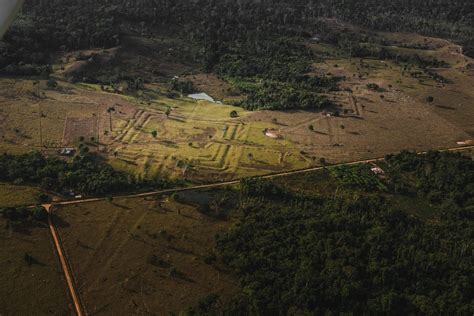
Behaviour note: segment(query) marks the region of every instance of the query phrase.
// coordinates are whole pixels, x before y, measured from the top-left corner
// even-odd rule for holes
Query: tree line
[[[12,155],[6,154],[0,155],[0,181],[22,184],[22,183],[38,185],[44,190],[56,192],[61,194],[68,195],[72,192],[75,194],[98,195],[104,195],[114,193],[141,190],[149,188],[164,187],[171,185],[170,182],[158,178],[154,179],[138,179],[132,175],[114,169],[109,165],[100,161],[99,158],[91,153],[85,153],[81,155],[77,155],[72,162],[67,162],[55,157],[46,157],[38,152],[31,152],[23,155]]]
[[[473,37],[474,4],[469,0],[426,0],[418,1],[398,0],[394,1],[384,0],[378,1],[310,0],[233,1],[227,0],[223,1],[147,0],[128,1],[124,0],[95,1],[90,0],[26,0],[22,14],[7,33],[4,40],[7,44],[0,48],[0,69],[4,72],[39,72],[33,65],[47,65],[51,60],[51,53],[57,50],[74,50],[78,49],[110,47],[120,45],[123,34],[166,34],[181,37],[202,45],[201,47],[212,46],[214,42],[227,42],[242,38],[253,39],[255,33],[266,39],[271,35],[313,35],[318,32],[321,37],[328,37],[335,33],[334,27],[329,24],[322,22],[321,18],[335,18],[342,21],[366,27],[373,30],[412,32],[445,37],[461,41],[468,47],[474,46]]]

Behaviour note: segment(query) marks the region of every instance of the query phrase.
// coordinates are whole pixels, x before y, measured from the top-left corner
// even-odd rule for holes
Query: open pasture
[[[224,220],[220,220],[209,217],[197,211],[202,193],[191,193],[189,197],[183,196],[176,199],[166,196],[156,199],[117,199],[89,204],[64,206],[57,210],[57,219],[64,245],[78,283],[79,290],[88,313],[123,314],[144,314],[159,311],[159,314],[179,313],[196,304],[210,294],[217,294],[225,299],[234,293],[238,284],[228,273],[214,262],[214,236],[219,233],[224,233],[233,222],[232,216]],[[208,202],[208,198],[204,193],[203,199]]]
[[[166,85],[159,82],[147,83],[142,91],[135,93],[112,93],[110,87],[88,84],[73,84],[61,81],[58,88],[48,89],[44,81],[0,79],[0,152],[20,153],[34,149],[53,154],[63,147],[77,147],[80,143],[99,153],[113,166],[141,178],[162,177],[185,179],[200,182],[211,182],[287,170],[301,169],[326,163],[335,163],[377,157],[407,149],[420,151],[456,147],[458,142],[472,139],[474,134],[474,91],[473,59],[463,56],[459,46],[443,40],[401,34],[381,33],[380,37],[385,39],[388,49],[407,55],[417,54],[425,59],[435,57],[449,65],[434,70],[450,82],[440,83],[415,66],[409,66],[390,60],[351,58],[341,53],[339,49],[326,44],[308,44],[315,53],[325,57],[313,64],[311,73],[346,77],[341,83],[341,91],[331,92],[327,96],[336,106],[332,108],[319,111],[262,111],[250,112],[230,105],[191,100],[184,96],[169,98]],[[215,76],[194,71],[184,77],[192,81],[199,90],[225,102],[241,97],[232,85]],[[267,129],[275,130],[282,137],[275,139],[264,135]],[[378,89],[368,88],[371,83],[377,85]],[[231,118],[231,111],[236,111],[237,117]]]
[[[40,193],[39,189],[27,186],[6,184],[7,183],[0,183],[0,208],[5,207],[12,207],[28,205],[35,205],[38,201],[38,197]]]
[[[66,315],[71,314],[68,291],[57,256],[56,256],[49,229],[46,224],[33,227],[21,227],[14,229],[8,225],[5,219],[0,218],[0,275],[0,314],[5,315]]]

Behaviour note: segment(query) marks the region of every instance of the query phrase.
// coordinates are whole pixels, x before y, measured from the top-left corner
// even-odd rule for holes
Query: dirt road
[[[81,302],[77,291],[77,287],[72,276],[72,273],[67,258],[64,253],[62,243],[52,219],[52,210],[53,206],[50,204],[46,204],[42,206],[44,207],[48,213],[48,223],[54,243],[61,265],[68,287],[72,301],[73,301],[75,311],[77,316],[83,316],[84,314]]]
[[[163,194],[208,189],[238,184],[240,179],[203,185],[199,185],[182,188],[167,189],[154,191],[143,193],[127,195],[121,195],[113,196],[113,198],[133,198],[148,197]],[[280,172],[261,176],[257,176],[257,178],[264,179],[270,179],[312,172],[324,169],[326,167],[313,167],[297,170],[284,172]],[[54,205],[68,205],[88,203],[106,200],[108,197],[101,197],[99,198],[82,199],[76,200],[55,202]],[[331,165],[331,167],[342,166],[347,166],[368,163],[376,162],[384,160],[384,157],[348,162]],[[456,147],[438,151],[449,151],[453,152],[458,151],[465,151],[474,149],[474,145],[470,146]],[[420,152],[417,154],[424,154],[427,152]]]
[[[54,206],[79,204],[84,203],[88,203],[106,200],[108,198],[95,198],[79,200],[57,202],[53,204],[47,204],[42,206],[48,211],[48,222],[54,242],[61,264],[67,283],[74,306],[75,311],[78,316],[83,316],[85,313],[78,294],[77,287],[73,278],[71,269],[67,258],[64,253],[62,243],[52,219],[52,210]],[[136,198],[153,196],[163,194],[188,191],[214,188],[238,184],[241,179],[204,185],[200,185],[184,188],[179,188],[155,191],[137,194],[116,196],[113,198]],[[312,172],[324,169],[326,167],[315,167],[306,169],[277,173],[258,177],[264,179],[270,179]],[[373,163],[384,160],[383,156],[382,158],[377,158],[337,164],[332,166],[347,166],[368,163]],[[474,149],[474,146],[465,146],[442,150],[440,151],[465,151]],[[423,154],[427,152],[421,152],[418,154]]]

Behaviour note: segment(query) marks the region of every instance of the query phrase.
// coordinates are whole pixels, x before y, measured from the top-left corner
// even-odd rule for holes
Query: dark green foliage
[[[433,314],[446,313],[457,314],[470,311],[472,302],[468,294],[472,288],[467,276],[473,273],[469,251],[462,250],[469,246],[469,236],[472,232],[472,223],[446,222],[436,225],[423,223],[389,207],[382,199],[360,198],[354,201],[341,199],[307,207],[265,203],[254,205],[236,229],[219,240],[218,248],[224,261],[236,270],[249,299],[261,314],[286,314],[293,310],[315,314],[350,312],[358,314],[367,313],[378,314],[383,313],[398,314],[421,313]]]
[[[257,77],[274,80],[283,81],[290,81],[295,77],[310,70],[310,64],[314,54],[304,45],[298,43],[294,40],[279,38],[270,38],[253,42],[251,41],[239,43],[222,43],[224,52],[215,67],[215,71],[222,76],[245,78]]]
[[[293,40],[271,36],[267,39],[256,39],[252,41],[248,39],[241,39],[241,42],[222,42],[222,47],[218,50],[223,52],[215,62],[213,69],[220,75],[236,83],[240,90],[248,95],[247,99],[237,104],[249,110],[269,109],[274,110],[297,109],[318,109],[330,104],[327,100],[318,93],[339,89],[337,84],[342,78],[325,76],[321,77],[305,75],[311,70],[311,64],[314,58],[313,53],[304,45],[298,42],[297,38]]]
[[[119,0],[102,1],[80,0],[59,0],[41,1],[26,1],[23,12],[4,37],[8,45],[0,47],[0,71],[11,74],[42,74],[41,66],[51,63],[52,52],[59,50],[69,51],[78,49],[110,47],[120,45],[123,33],[153,34],[157,31],[188,39],[206,48],[195,54],[203,63],[204,68],[211,71],[225,53],[235,54],[235,50],[229,51],[221,43],[235,42],[242,38],[247,39],[238,45],[251,46],[256,42],[263,47],[264,40],[274,40],[267,35],[310,37],[316,33],[324,41],[332,41],[343,33],[330,23],[324,23],[322,18],[336,18],[342,21],[364,26],[374,30],[413,32],[456,39],[465,43],[466,53],[472,53],[473,39],[473,4],[471,0],[428,0],[414,1],[398,0],[366,1],[326,0],[314,1],[292,0],[256,1],[201,1],[191,2],[186,0],[166,1],[139,0],[130,2]],[[353,56],[366,56],[368,48],[357,44],[350,51]],[[255,73],[252,64],[244,58],[240,68]],[[263,62],[264,68],[270,64]]]
[[[0,156],[0,180],[10,182],[23,182],[41,185],[44,189],[51,190],[62,193],[68,193],[70,189],[75,192],[91,195],[102,195],[117,192],[121,192],[149,187],[164,186],[169,185],[165,181],[157,180],[143,180],[139,183],[132,177],[122,172],[114,170],[111,166],[99,161],[97,156],[82,151],[84,156],[76,156],[71,164],[56,158],[47,158],[43,156],[38,152],[33,152],[26,154],[17,156],[4,154]]]
[[[125,174],[116,171],[111,167],[105,164],[97,162],[92,155],[86,154],[85,147],[80,151],[85,155],[80,157],[76,157],[72,163],[67,163],[56,158],[46,158],[39,153],[35,152],[19,156],[5,155],[0,156],[0,179],[4,181],[14,181],[21,178],[24,182],[43,184],[49,186],[45,189],[52,189],[60,192],[69,189],[87,194],[104,194],[116,191],[122,191],[131,187]]]
[[[457,153],[432,151],[424,155],[419,155],[406,151],[396,155],[390,155],[385,157],[390,167],[390,174],[393,174],[392,181],[395,188],[404,193],[411,194],[416,194],[427,198],[432,204],[439,205],[444,215],[449,217],[474,219],[474,161],[470,158]]]
[[[172,79],[169,84],[169,88],[174,91],[177,91],[184,94],[190,94],[196,91],[194,87],[193,82],[186,80],[184,81],[176,79]]]
[[[360,164],[355,166],[343,166],[335,167],[330,169],[331,175],[337,179],[343,186],[353,189],[357,190],[368,191],[385,190],[385,186],[379,177],[375,173],[371,171],[370,165],[364,164]]]
[[[188,310],[187,313],[189,315],[215,315],[215,311],[219,302],[219,296],[215,294],[210,294],[199,302],[197,306]]]
[[[44,193],[40,193],[38,197],[38,202],[41,203],[49,203],[52,201],[52,197]],[[51,183],[47,183],[48,180],[44,180],[43,178],[42,183],[42,187],[45,188],[49,188],[53,185]]]
[[[276,110],[299,109],[319,109],[332,104],[326,98],[317,93],[299,87],[286,84],[282,84],[274,82],[264,82],[264,83],[248,93],[248,98],[240,103],[241,106],[248,110]]]
[[[31,226],[35,226],[45,222],[47,218],[47,214],[45,209],[39,205],[35,207],[28,207],[6,208],[0,209],[0,216],[7,220],[9,224],[14,228],[24,227]]]
[[[95,47],[110,47],[119,44],[120,31],[115,22],[114,16],[108,14],[113,8],[105,6],[95,7],[89,4],[85,5],[78,1],[73,1],[38,3],[32,0],[24,5],[24,15],[19,17],[6,34],[4,40],[10,45],[0,48],[0,70],[11,75],[40,75],[44,69],[43,65],[50,63],[51,53],[62,48],[68,50]]]
[[[379,91],[380,88],[379,85],[378,85],[374,83],[369,83],[368,85],[367,83],[367,87],[369,90],[378,91]]]
[[[464,54],[469,57],[474,58],[474,43],[468,46],[465,46],[463,49]]]
[[[266,181],[256,178],[245,178],[240,181],[240,188],[241,192],[244,196],[255,197],[263,196],[264,197],[284,197],[284,191],[280,188],[274,185],[270,182]]]
[[[58,85],[57,81],[53,79],[49,79],[47,82],[47,87],[51,89],[55,89]]]
[[[144,82],[143,78],[139,77],[135,78],[131,78],[128,80],[127,81],[127,90],[131,92],[134,92],[145,89],[144,88]]]
[[[472,213],[472,189],[474,168],[472,159],[458,154],[433,152],[423,156],[405,152],[399,155],[387,157],[392,185],[402,182],[426,197],[437,196],[432,202],[443,211],[435,220],[424,221],[398,209],[385,196],[389,193],[369,194],[348,189],[341,191],[333,198],[324,200],[298,197],[288,192],[282,194],[279,188],[270,182],[248,179],[242,182],[243,219],[227,234],[218,238],[217,248],[220,260],[232,267],[240,278],[242,292],[230,311],[211,302],[199,315],[225,313],[246,315],[250,314],[271,315],[293,314],[306,315],[344,314],[386,314],[397,315],[420,314],[434,315],[445,314],[470,314],[474,311],[472,249],[473,217],[465,215],[468,210]],[[360,181],[353,181],[352,176],[369,177],[367,165],[349,169],[333,169],[349,187],[353,182],[359,187]],[[373,189],[377,182],[368,181],[368,189]],[[464,211],[463,216],[459,216],[460,209]]]
[[[32,215],[30,216],[36,221],[45,221],[47,218],[47,213],[45,209],[41,206],[37,206],[32,208],[31,207],[30,211]]]

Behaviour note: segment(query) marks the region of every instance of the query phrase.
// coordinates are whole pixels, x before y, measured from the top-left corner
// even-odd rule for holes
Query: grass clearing
[[[0,183],[0,207],[13,207],[25,205],[33,205],[39,202],[37,198],[41,191],[36,188],[25,186],[5,184],[6,183]]]
[[[48,226],[23,228],[20,233],[6,228],[6,221],[0,217],[0,274],[0,314],[5,315],[66,315],[71,314],[69,296],[66,283],[63,278],[62,271],[53,244]],[[27,253],[37,262],[29,265],[24,258]]]
[[[423,37],[381,33],[379,38],[385,38],[391,50],[444,60],[450,67],[434,70],[452,82],[444,85],[435,81],[425,74],[414,77],[409,73],[420,69],[403,70],[403,65],[387,60],[350,58],[328,44],[307,44],[322,58],[313,64],[313,74],[343,76],[347,79],[341,82],[342,91],[331,92],[326,96],[337,105],[326,111],[264,111],[250,112],[230,105],[191,100],[184,96],[173,99],[168,97],[166,80],[151,82],[140,92],[119,94],[103,91],[99,85],[61,82],[56,90],[47,89],[43,80],[36,86],[32,80],[0,79],[0,152],[19,153],[41,148],[52,155],[63,146],[77,146],[82,135],[88,142],[94,136],[94,144],[91,149],[99,153],[113,166],[142,178],[162,177],[184,179],[196,182],[212,182],[268,173],[317,166],[322,158],[329,163],[335,163],[379,157],[406,149],[419,151],[455,147],[457,142],[472,139],[474,134],[474,96],[471,88],[474,84],[472,60],[460,54],[457,46],[446,41]],[[200,91],[207,92],[225,102],[242,97],[231,84],[216,76],[192,71],[182,77],[193,81]],[[137,44],[163,49],[177,43],[149,39],[127,38],[132,53]],[[276,140],[265,136],[263,131],[269,128],[277,129],[283,138]],[[185,69],[170,64],[167,69],[181,73]],[[367,88],[372,82],[381,87],[379,92]],[[230,118],[231,111],[237,111],[237,118]],[[431,105],[427,101],[428,95],[435,98]]]
[[[57,210],[58,224],[65,248],[78,281],[78,286],[87,309],[91,313],[121,314],[144,313],[159,311],[163,314],[179,313],[213,292],[228,298],[237,288],[237,282],[213,261],[214,236],[227,230],[234,220],[217,220],[198,212],[194,196],[189,200],[179,197],[185,202],[177,202],[167,195],[157,199],[136,199],[105,201],[101,202],[63,207]]]

